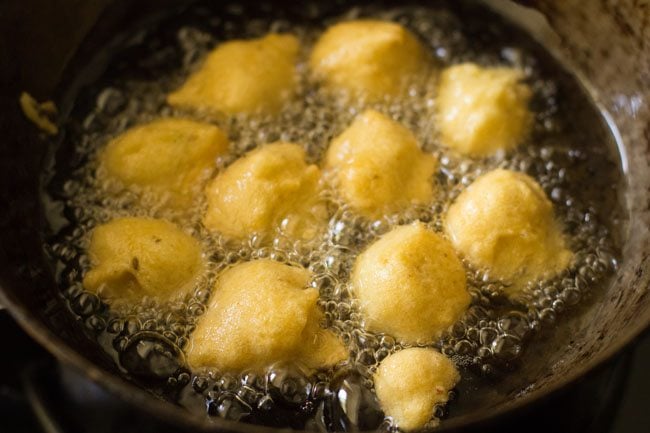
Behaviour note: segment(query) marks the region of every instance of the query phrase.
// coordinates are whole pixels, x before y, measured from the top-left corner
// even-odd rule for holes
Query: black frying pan
[[[39,100],[54,99],[59,107],[61,120],[71,111],[77,87],[92,82],[101,75],[116,35],[128,28],[144,28],[163,12],[183,10],[184,1],[82,1],[9,0],[0,5],[0,133],[0,302],[29,333],[66,365],[72,366],[154,419],[163,419],[166,425],[156,430],[213,429],[236,431],[267,431],[262,427],[242,425],[220,420],[206,425],[179,408],[157,399],[136,387],[120,375],[114,364],[81,330],[62,300],[43,252],[43,237],[47,230],[41,198],[43,165],[65,140],[65,136],[45,140],[20,112],[17,100],[21,91],[26,88]],[[620,1],[613,10],[605,1],[584,2],[572,0],[563,2],[545,1],[522,1],[543,11],[559,37],[551,43],[593,87],[597,101],[613,115],[610,120],[621,131],[627,168],[626,205],[630,219],[626,234],[623,264],[610,288],[590,313],[574,324],[571,346],[563,345],[526,370],[533,390],[520,397],[513,397],[527,384],[512,382],[510,390],[490,403],[489,407],[451,419],[444,423],[442,430],[489,431],[490,426],[503,430],[504,418],[520,416],[543,397],[548,397],[575,381],[622,349],[650,323],[649,269],[650,251],[649,216],[650,202],[650,117],[647,106],[650,89],[650,54],[643,25],[650,16],[650,10],[631,1]],[[537,22],[507,2],[490,1],[528,24]],[[284,8],[298,15],[308,10],[280,1],[271,1],[271,11]],[[330,2],[322,8],[325,12],[347,2]],[[259,13],[264,7],[252,3],[246,7]],[[535,26],[540,37],[549,37],[543,27]]]

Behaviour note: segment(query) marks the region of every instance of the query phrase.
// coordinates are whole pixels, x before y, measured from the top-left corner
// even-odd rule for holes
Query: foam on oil
[[[562,318],[604,284],[617,267],[618,234],[612,231],[621,220],[615,189],[620,176],[608,148],[610,140],[600,117],[569,77],[536,53],[528,40],[513,42],[512,29],[460,18],[452,9],[409,7],[385,10],[358,8],[322,20],[244,19],[237,7],[222,15],[197,7],[134,42],[136,58],[117,55],[112,75],[87,93],[95,101],[72,117],[70,124],[71,169],[58,174],[48,190],[60,202],[69,224],[57,229],[48,247],[71,310],[125,373],[157,394],[208,416],[298,428],[332,429],[341,424],[336,411],[324,405],[344,380],[358,382],[354,388],[364,400],[372,400],[370,376],[381,360],[401,347],[391,336],[367,333],[347,283],[356,256],[369,244],[396,225],[419,220],[440,232],[441,218],[450,202],[480,174],[499,167],[527,172],[539,182],[553,202],[576,257],[573,265],[554,279],[531,284],[521,302],[514,303],[499,295],[500,283],[492,280],[487,272],[466,266],[473,306],[434,346],[455,360],[464,376],[459,403],[451,402],[462,411],[462,399],[480,401],[482,391],[475,378],[517,375],[516,364],[539,331],[562,326]],[[279,229],[270,245],[262,244],[255,234],[243,242],[233,242],[205,230],[200,222],[205,204],[200,199],[189,212],[177,213],[157,204],[160,199],[141,191],[122,191],[97,176],[98,156],[105,143],[131,126],[165,116],[183,116],[217,124],[229,133],[231,153],[215,162],[219,171],[256,146],[282,139],[304,145],[310,162],[319,163],[331,139],[342,131],[363,108],[353,101],[325,96],[309,78],[305,62],[311,45],[326,25],[340,19],[371,16],[400,22],[419,36],[441,66],[470,60],[484,65],[510,65],[523,69],[534,94],[535,127],[530,139],[511,155],[473,161],[447,152],[437,142],[432,112],[436,102],[431,86],[411,89],[407,96],[373,105],[410,129],[424,149],[435,154],[441,163],[435,180],[441,192],[434,203],[372,221],[361,219],[329,190],[322,192],[332,214],[324,235],[312,242],[292,242]],[[297,367],[277,365],[263,375],[246,372],[238,376],[213,371],[191,372],[184,364],[183,352],[198,317],[204,314],[214,280],[224,269],[240,262],[264,257],[309,268],[313,274],[311,285],[320,291],[319,305],[325,313],[325,324],[339,335],[351,353],[346,365],[310,377]],[[90,265],[85,251],[93,228],[114,218],[129,215],[170,219],[201,241],[210,267],[189,297],[164,305],[151,298],[134,305],[105,300],[83,290],[81,278]],[[260,36],[269,31],[286,31],[298,35],[302,42],[299,90],[278,117],[238,116],[230,118],[210,117],[173,109],[165,104],[165,95],[180,85],[209,49],[225,39]],[[368,421],[372,428],[392,429],[389,421]]]

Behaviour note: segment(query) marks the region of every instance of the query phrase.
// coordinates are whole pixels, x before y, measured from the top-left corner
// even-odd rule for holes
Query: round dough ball
[[[311,368],[325,367],[341,360],[346,354],[341,343],[331,332],[320,328],[318,323],[322,315],[316,304],[319,291],[308,287],[310,274],[307,270],[266,259],[239,264],[224,272],[217,280],[207,312],[200,319],[191,337],[187,356],[188,364],[194,368],[216,368],[221,371],[238,372],[251,369],[259,372],[277,361],[300,362]]]
[[[442,144],[463,154],[478,157],[488,156],[500,151],[505,151],[515,148],[526,136],[532,123],[532,116],[528,109],[528,104],[532,93],[529,87],[521,81],[524,75],[518,70],[504,67],[490,68],[483,68],[470,63],[448,67],[441,75],[438,89],[437,118]]]
[[[191,205],[200,192],[202,184],[210,175],[214,167],[216,157],[228,151],[228,138],[217,126],[183,119],[166,118],[132,128],[109,142],[101,156],[101,164],[109,178],[118,179],[126,187],[152,191],[157,197],[166,197],[169,205],[176,208],[183,208]]]
[[[92,234],[88,251],[92,267],[85,275],[83,285],[89,291],[98,292],[109,298],[119,298],[136,301],[146,296],[167,300],[179,297],[191,290],[204,267],[200,245],[198,241],[168,221],[145,218],[118,218],[95,228]]]
[[[332,141],[326,155],[325,168],[334,174],[334,182],[342,198],[354,209],[367,218],[378,218],[388,213],[393,213],[401,211],[412,205],[428,203],[433,199],[434,188],[432,179],[437,163],[434,157],[421,151],[415,138],[408,129],[384,115],[374,110],[366,110],[356,118],[352,124]]]
[[[327,29],[314,46],[310,59],[310,66],[316,77],[324,81],[326,85],[336,90],[348,92],[355,96],[373,100],[379,100],[387,96],[398,96],[410,81],[425,70],[428,59],[425,51],[415,36],[399,24],[374,20],[355,20],[339,23]]]
[[[462,264],[448,241],[419,222],[395,228],[373,244],[356,259],[352,274],[352,289],[359,302],[367,330],[388,334],[405,343],[429,343],[460,318],[470,304],[470,296],[466,288],[466,276]]]
[[[233,238],[242,239],[256,233],[262,235],[270,235],[281,227],[286,234],[297,239],[309,239],[314,237],[324,225],[327,216],[324,204],[319,198],[320,169],[315,165],[308,165],[305,161],[305,152],[301,146],[290,143],[279,142],[266,145],[252,151],[236,161],[214,179],[206,190],[208,206],[204,219],[204,226]]]
[[[387,416],[392,417],[396,425],[403,430],[414,430],[427,426],[432,427],[438,424],[438,420],[434,419],[434,409],[436,405],[445,404],[448,400],[449,391],[460,381],[460,375],[454,363],[436,350],[427,348],[408,348],[390,355],[382,361],[373,377],[376,393],[381,406]]]
[[[295,36],[288,34],[278,34],[272,33],[258,39],[229,41],[221,44],[209,54],[200,68],[177,90],[169,95],[167,99],[170,105],[230,114],[264,112],[273,113],[279,111],[286,100],[293,92],[296,84],[296,61],[299,48],[299,41]]]
[[[466,190],[462,192],[448,210],[445,223],[445,229],[454,246],[474,267],[488,270],[491,276],[511,284],[506,290],[508,294],[513,294],[523,288],[528,281],[556,274],[569,265],[572,254],[566,247],[560,226],[554,217],[552,204],[536,181],[525,174],[507,170],[499,169],[487,173],[476,179]]]

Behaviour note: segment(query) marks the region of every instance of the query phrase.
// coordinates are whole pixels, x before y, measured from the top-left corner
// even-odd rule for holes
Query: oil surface
[[[552,280],[530,284],[523,298],[515,303],[499,295],[500,284],[483,271],[466,265],[472,305],[467,314],[433,345],[455,361],[464,376],[456,391],[460,395],[435,416],[453,416],[481,406],[491,394],[491,384],[514,375],[529,345],[544,346],[539,334],[561,334],[562,321],[601,290],[616,267],[622,217],[617,191],[621,178],[611,137],[601,117],[577,82],[526,36],[504,23],[448,2],[431,8],[413,7],[386,8],[364,7],[292,16],[264,10],[243,15],[243,8],[235,4],[218,11],[200,4],[129,37],[118,47],[103,79],[81,92],[68,124],[66,148],[57,157],[54,174],[47,188],[53,234],[47,246],[71,312],[128,376],[156,394],[211,419],[217,417],[269,425],[311,429],[319,431],[348,429],[352,427],[393,429],[373,400],[371,374],[381,360],[402,347],[390,336],[366,332],[356,304],[348,289],[349,273],[358,253],[395,225],[421,220],[438,232],[448,204],[480,174],[499,167],[523,171],[536,178],[551,199],[576,257],[572,266]],[[312,44],[328,24],[360,16],[397,21],[416,33],[441,67],[465,61],[522,68],[534,95],[531,105],[536,119],[532,135],[515,152],[482,160],[465,159],[444,150],[437,141],[432,113],[436,100],[431,88],[413,88],[406,97],[371,105],[411,129],[423,149],[436,155],[441,163],[435,179],[441,192],[434,203],[369,222],[359,217],[328,190],[323,193],[332,215],[324,236],[312,242],[291,242],[278,230],[271,245],[261,245],[257,236],[235,243],[205,230],[200,223],[204,202],[198,201],[190,213],[178,213],[155,206],[155,198],[120,191],[97,178],[98,154],[106,143],[129,127],[164,116],[183,116],[217,124],[229,133],[231,154],[216,161],[218,171],[252,148],[278,139],[303,144],[311,162],[319,163],[331,139],[348,126],[357,113],[369,107],[323,95],[309,78],[305,62]],[[291,366],[275,366],[264,375],[245,372],[238,376],[213,371],[194,372],[185,367],[183,354],[198,317],[204,313],[214,279],[221,271],[239,262],[265,257],[309,268],[313,273],[311,285],[318,289],[327,324],[346,343],[351,357],[344,365],[310,376]],[[211,267],[189,297],[166,305],[149,298],[138,304],[112,303],[84,290],[80,281],[90,262],[85,253],[93,227],[124,215],[170,219],[201,241]],[[299,91],[278,117],[238,116],[232,118],[202,117],[168,107],[164,96],[178,87],[212,47],[225,40],[261,36],[270,31],[295,33],[302,41]],[[338,398],[341,388],[362,402],[354,411]]]

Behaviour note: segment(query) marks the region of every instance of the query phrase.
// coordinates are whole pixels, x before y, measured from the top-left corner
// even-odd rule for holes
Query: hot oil
[[[550,281],[531,284],[525,297],[515,304],[500,295],[500,284],[483,271],[466,267],[473,306],[434,346],[453,359],[461,369],[460,396],[449,405],[452,416],[480,406],[493,393],[489,384],[515,376],[527,347],[544,350],[540,331],[547,336],[561,333],[563,321],[598,293],[616,268],[621,213],[616,190],[621,178],[612,150],[612,139],[601,117],[579,85],[531,41],[503,23],[469,14],[451,5],[435,8],[406,7],[395,9],[356,8],[324,19],[244,17],[236,5],[219,13],[199,6],[131,39],[117,56],[100,85],[86,90],[82,96],[92,102],[73,115],[68,129],[74,155],[59,167],[48,193],[59,202],[68,223],[56,231],[48,248],[71,311],[126,374],[155,393],[207,416],[298,428],[339,429],[351,423],[334,392],[341,386],[361,397],[363,408],[374,408],[371,375],[381,360],[402,347],[391,336],[372,334],[363,330],[363,320],[347,284],[355,258],[365,247],[394,226],[420,220],[438,232],[448,204],[479,175],[498,167],[524,171],[538,180],[554,204],[576,258],[572,267]],[[411,129],[424,149],[435,154],[441,163],[435,181],[440,192],[435,203],[368,222],[340,203],[330,190],[323,193],[332,215],[325,233],[314,242],[292,242],[279,231],[269,244],[254,235],[244,242],[233,242],[205,230],[200,222],[205,203],[198,201],[189,212],[174,212],[160,205],[160,198],[145,192],[113,192],[120,187],[97,179],[98,158],[105,143],[131,126],[165,116],[183,116],[217,124],[230,134],[231,154],[216,161],[215,171],[223,169],[244,153],[264,143],[282,140],[303,144],[310,162],[319,163],[332,137],[341,132],[364,107],[356,102],[324,95],[308,77],[305,62],[309,48],[325,26],[342,18],[373,17],[400,22],[416,33],[431,52],[439,67],[468,60],[485,65],[509,65],[523,69],[534,94],[532,104],[536,122],[530,138],[513,153],[479,161],[460,157],[442,149],[436,139],[432,111],[437,101],[432,86],[412,89],[406,97],[373,105]],[[239,375],[190,371],[184,364],[184,353],[198,318],[205,312],[215,277],[235,263],[266,257],[312,270],[311,285],[320,291],[319,305],[325,313],[325,324],[339,334],[351,353],[345,365],[310,376],[297,367],[276,366],[264,374],[245,372]],[[164,305],[151,298],[134,305],[106,300],[84,290],[80,280],[90,264],[85,253],[93,227],[127,214],[170,219],[201,241],[210,267],[189,296]],[[293,32],[303,41],[299,92],[278,117],[242,116],[222,118],[175,110],[165,104],[165,95],[179,86],[209,49],[225,39],[259,37],[269,31]],[[366,410],[365,427],[391,428],[375,410]]]

